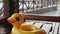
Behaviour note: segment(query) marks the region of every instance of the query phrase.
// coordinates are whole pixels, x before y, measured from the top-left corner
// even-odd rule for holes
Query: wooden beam
[[[48,21],[59,22],[60,22],[60,16],[56,17],[57,16],[42,16],[30,15],[24,15],[24,18],[28,20],[37,20]]]

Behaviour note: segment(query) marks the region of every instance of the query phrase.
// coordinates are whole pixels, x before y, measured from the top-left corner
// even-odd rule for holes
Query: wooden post
[[[8,13],[9,9],[9,4],[8,0],[3,0],[3,7],[2,12],[3,10],[3,15],[4,17],[8,17],[9,15],[9,11]]]
[[[13,13],[17,13],[15,12],[19,13],[19,0],[9,0],[9,9],[10,7],[9,11],[10,17]]]
[[[14,0],[9,0],[9,12],[10,16],[14,13],[14,9],[13,4],[14,6],[13,1]]]
[[[13,7],[14,5],[14,12],[20,13],[19,12],[19,0],[13,0],[13,5],[14,3]]]

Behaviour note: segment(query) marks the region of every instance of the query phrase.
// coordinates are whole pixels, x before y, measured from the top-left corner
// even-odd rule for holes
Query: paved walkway
[[[52,11],[47,13],[42,14],[42,15],[51,16],[60,16],[60,5],[57,5],[57,10],[56,11]]]

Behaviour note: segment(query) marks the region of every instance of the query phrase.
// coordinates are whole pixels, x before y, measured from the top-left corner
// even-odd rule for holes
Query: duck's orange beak
[[[15,20],[12,18],[10,17],[6,20],[8,20],[8,22],[12,24],[13,23],[15,23]]]

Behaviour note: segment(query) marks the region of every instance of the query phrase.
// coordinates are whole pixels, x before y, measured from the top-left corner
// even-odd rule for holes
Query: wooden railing
[[[53,5],[56,5],[56,0],[37,0],[39,1],[35,0],[30,1],[28,0],[29,1],[21,0],[23,1],[19,1],[19,10],[23,12],[27,10],[34,10],[40,8],[40,9],[44,8],[48,8],[49,6],[53,7]]]

